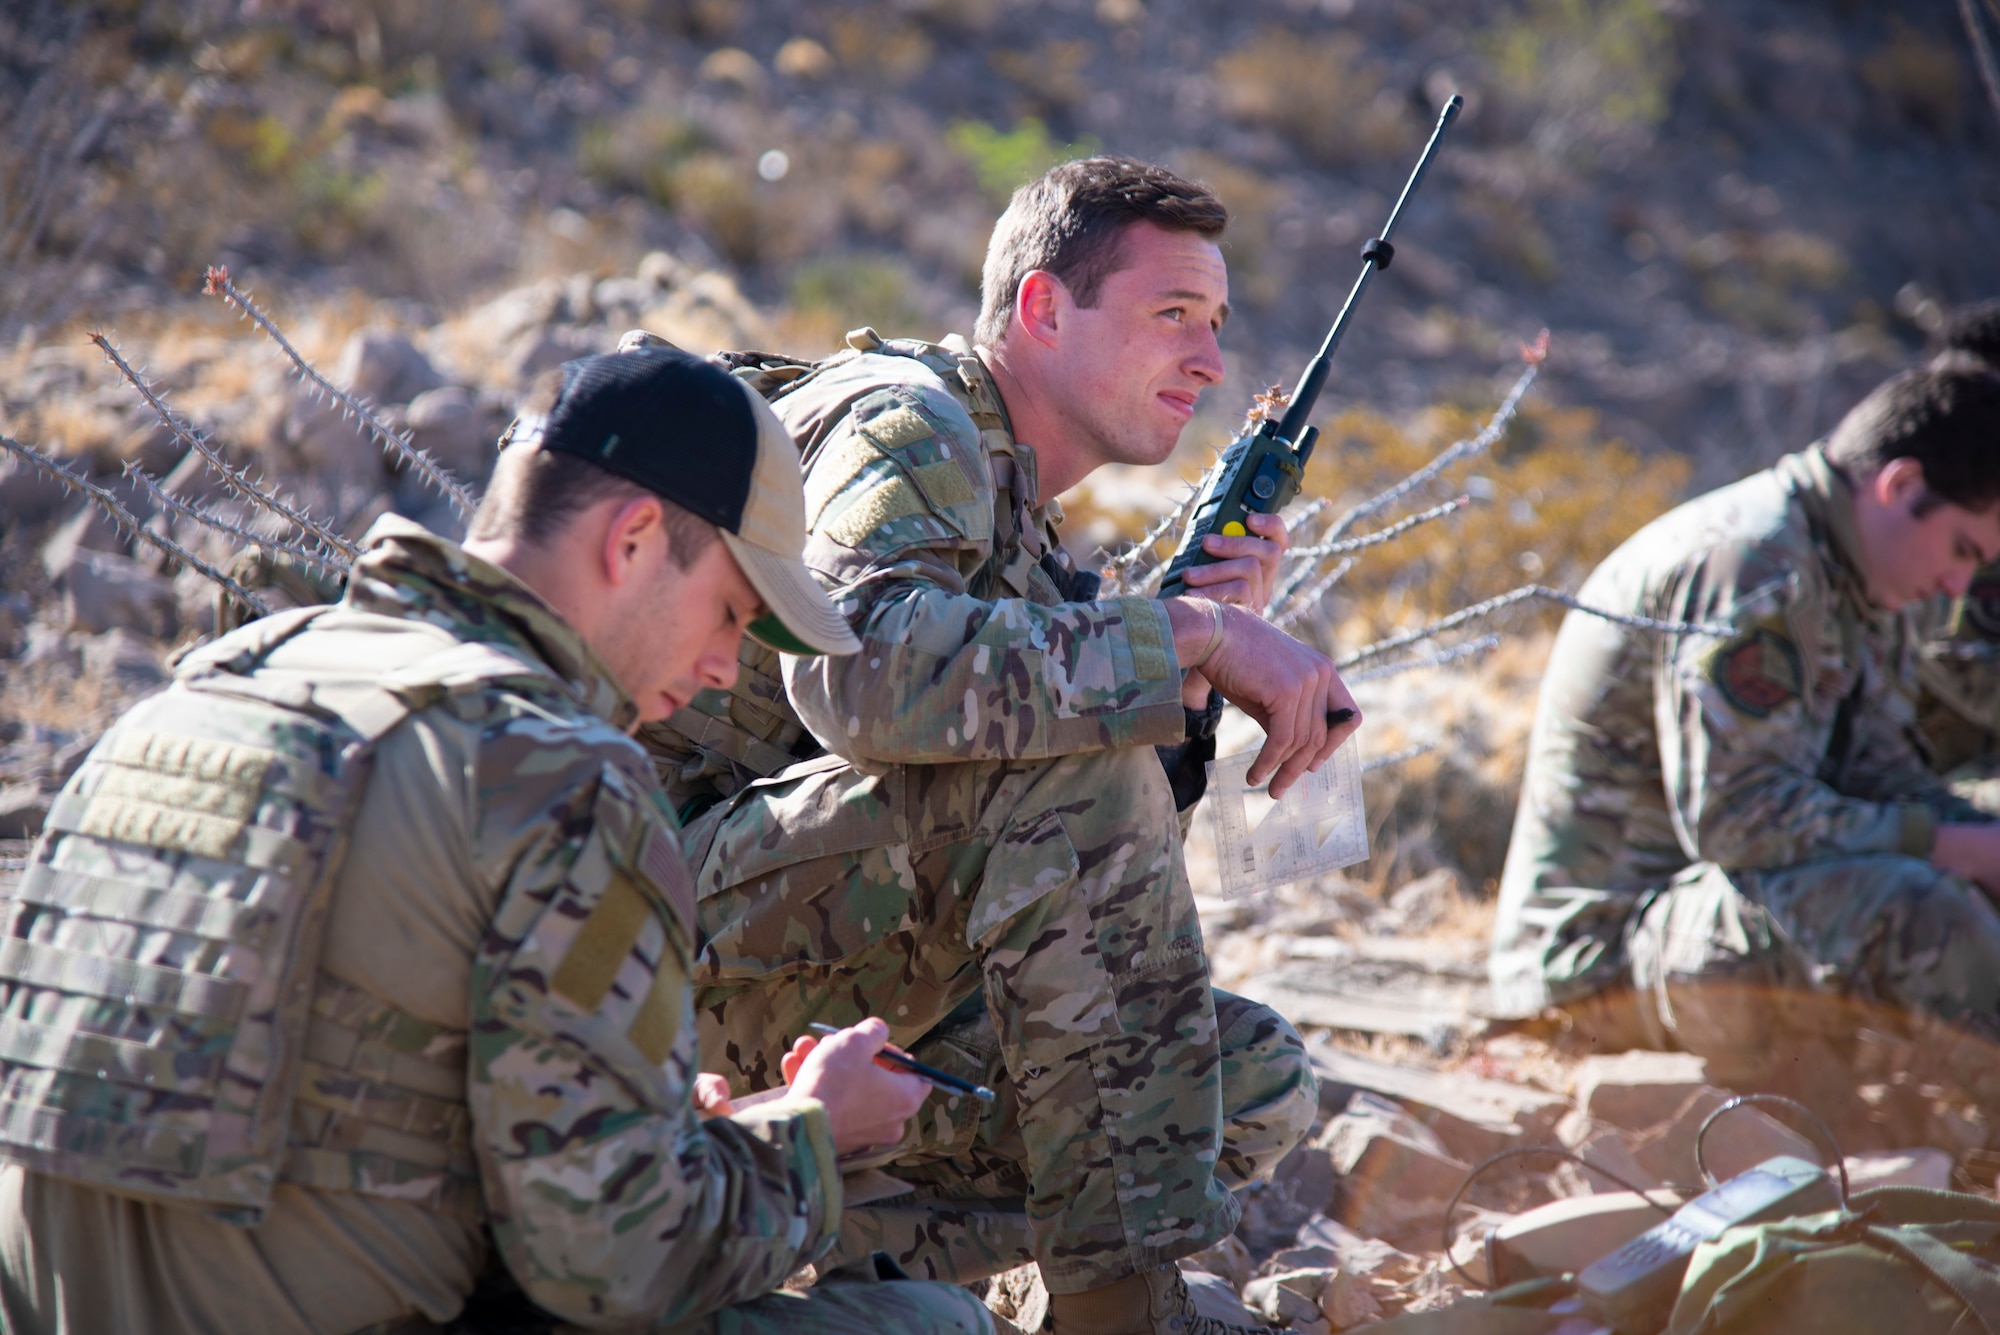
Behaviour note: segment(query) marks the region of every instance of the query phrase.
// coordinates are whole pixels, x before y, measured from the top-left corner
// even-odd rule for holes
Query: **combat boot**
[[[1232,1324],[1198,1314],[1179,1267],[1171,1264],[1080,1293],[1049,1296],[1049,1315],[1043,1330],[1059,1335],[1270,1335],[1270,1328],[1261,1324],[1250,1326]]]

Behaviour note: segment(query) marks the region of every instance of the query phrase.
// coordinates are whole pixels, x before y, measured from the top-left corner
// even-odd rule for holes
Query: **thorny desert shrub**
[[[1890,15],[1890,40],[1861,63],[1862,77],[1893,118],[1906,121],[1945,139],[1955,137],[1963,126],[1962,59],[1955,47],[1916,30],[1901,15]]]
[[[908,20],[897,6],[881,5],[842,7],[828,18],[828,42],[835,56],[847,71],[893,85],[907,83],[926,71],[935,56],[935,44],[919,25]]]
[[[790,283],[792,313],[785,332],[789,343],[804,355],[819,355],[836,346],[846,330],[871,325],[887,338],[920,333],[921,315],[912,302],[913,276],[905,264],[883,256],[845,255],[810,261],[796,271]]]
[[[1089,137],[1063,145],[1052,139],[1043,120],[1031,116],[1022,118],[1011,130],[1003,131],[988,123],[971,120],[954,121],[946,130],[946,144],[969,162],[981,187],[990,198],[1003,205],[1015,189],[1057,163],[1094,154],[1100,146]]]
[[[1690,469],[1681,456],[1645,456],[1620,440],[1605,438],[1598,414],[1591,410],[1527,402],[1496,453],[1463,465],[1436,484],[1437,493],[1464,492],[1483,502],[1363,555],[1327,600],[1320,627],[1341,626],[1340,642],[1349,647],[1396,629],[1417,625],[1530,581],[1573,589],[1620,541],[1680,500]],[[1476,433],[1491,409],[1435,408],[1407,427],[1366,409],[1349,409],[1323,425],[1323,441],[1308,467],[1304,494],[1336,496],[1336,508],[1375,493],[1412,473],[1451,441]],[[1559,608],[1535,614],[1553,620]]]
[[[1095,52],[1089,41],[1046,38],[1033,50],[1003,49],[992,53],[988,60],[995,71],[1008,79],[1031,98],[1043,113],[1060,115],[1080,107],[1089,97],[1093,87],[1084,73]]]
[[[1213,74],[1225,108],[1241,119],[1267,124],[1293,141],[1308,157],[1325,164],[1339,166],[1399,155],[1409,149],[1416,128],[1403,95],[1390,87],[1384,67],[1367,57],[1359,40],[1349,34],[1303,39],[1297,33],[1269,30],[1215,61]]]
[[[1492,64],[1497,92],[1531,126],[1530,139],[1550,159],[1570,159],[1621,143],[1641,142],[1664,118],[1679,68],[1672,25],[1653,0],[1528,0],[1525,8],[1496,23],[1479,39]]]

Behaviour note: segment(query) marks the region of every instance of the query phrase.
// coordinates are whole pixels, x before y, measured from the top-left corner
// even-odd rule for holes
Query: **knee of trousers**
[[[1809,986],[1809,977],[1785,943],[1766,908],[1751,897],[1731,874],[1710,863],[1690,868],[1662,889],[1629,922],[1625,943],[1641,1027],[1652,1047],[1676,1047],[1718,1060],[1768,1049],[1773,1038],[1774,995],[1785,986]]]
[[[1018,766],[999,786],[1003,791],[986,809],[980,822],[992,848],[967,922],[967,940],[977,948],[1034,928],[1025,919],[1058,919],[1079,906],[1114,906],[1148,895],[1174,906],[1175,916],[1192,917],[1192,899],[1185,872],[1170,788],[1152,748],[1126,748]],[[1105,942],[1114,954],[1121,943]]]
[[[1272,1007],[1219,989],[1213,992],[1218,1025],[1224,1126],[1223,1175],[1233,1190],[1270,1176],[1280,1160],[1308,1137],[1319,1112],[1317,1077],[1304,1043],[1294,1026]]]

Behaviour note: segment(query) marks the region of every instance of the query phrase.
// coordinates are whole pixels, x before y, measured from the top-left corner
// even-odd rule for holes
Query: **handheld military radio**
[[[1330,370],[1330,363],[1356,305],[1376,270],[1388,268],[1395,254],[1389,238],[1405,205],[1410,200],[1438,149],[1443,133],[1462,107],[1462,98],[1454,93],[1445,104],[1431,136],[1380,234],[1362,247],[1363,268],[1319,352],[1294,389],[1281,422],[1268,417],[1231,443],[1206,476],[1197,504],[1163,578],[1159,596],[1170,597],[1187,592],[1182,574],[1188,567],[1218,560],[1202,550],[1203,539],[1212,532],[1234,537],[1248,532],[1244,520],[1250,512],[1276,513],[1296,496],[1319,431],[1306,423]]]

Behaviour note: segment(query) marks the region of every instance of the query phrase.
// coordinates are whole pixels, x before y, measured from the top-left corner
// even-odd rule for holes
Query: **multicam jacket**
[[[697,808],[825,749],[869,773],[900,765],[1049,757],[1140,745],[1176,746],[1189,735],[1168,616],[1160,602],[1139,596],[1093,600],[1094,579],[1074,571],[1056,536],[1061,506],[1038,498],[1035,452],[1012,436],[1000,396],[982,361],[956,336],[941,344],[884,343],[864,331],[850,351],[777,393],[773,405],[804,452],[809,534],[805,557],[857,630],[863,649],[847,659],[785,658],[747,641],[738,682],[640,733],[674,802]]]
[[[1991,773],[2000,745],[2000,562],[1979,569],[1962,598],[1933,600],[1917,612],[1923,644],[1915,667],[1920,688],[1920,718],[1936,753],[1936,767],[1944,772],[1975,761],[1983,773]]]
[[[1914,638],[1908,618],[1873,607],[1862,588],[1850,487],[1817,447],[1681,506],[1631,537],[1596,570],[1578,595],[1593,606],[1666,621],[1728,624],[1730,636],[1655,633],[1572,611],[1561,626],[1543,682],[1522,794],[1503,876],[1491,967],[1500,1006],[1517,1014],[1589,993],[1623,976],[1623,926],[1637,899],[1695,862],[1767,870],[1831,856],[1883,852],[1927,856],[1938,821],[1979,818],[1929,771],[1907,688]]]
[[[263,1226],[249,1231],[179,1205],[137,1201],[15,1167],[0,1171],[0,1316],[7,1329],[346,1331],[414,1315],[451,1319],[478,1273],[489,1229],[514,1276],[540,1306],[582,1325],[680,1320],[770,1291],[832,1238],[841,1197],[825,1110],[814,1100],[781,1100],[726,1118],[702,1120],[689,1103],[697,1056],[690,1016],[691,883],[648,760],[626,734],[634,708],[580,636],[512,576],[399,519],[374,528],[343,601],[266,651],[247,675],[277,685],[382,673],[455,642],[515,668],[444,680],[382,739],[332,894],[285,1162]],[[442,1162],[463,1190],[446,1191],[408,1165]],[[208,659],[267,633],[257,622],[204,653]],[[199,733],[198,701],[163,716]]]

